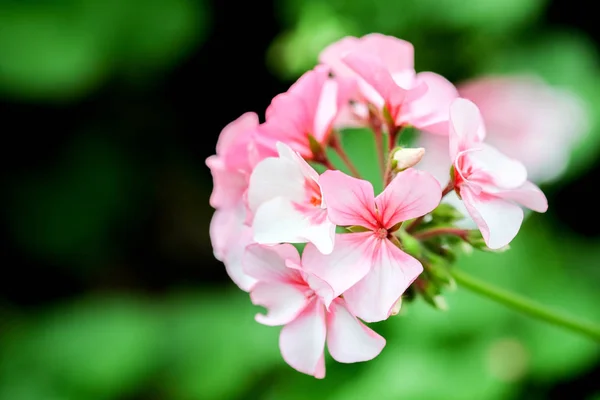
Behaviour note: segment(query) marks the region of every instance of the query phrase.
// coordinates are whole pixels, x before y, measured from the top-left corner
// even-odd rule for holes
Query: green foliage
[[[180,60],[204,35],[207,23],[205,3],[192,0],[172,0],[132,1],[106,0],[99,2],[92,0],[65,0],[18,2],[0,0],[0,7],[0,93],[11,97],[47,101],[67,100],[81,97],[98,86],[107,78],[114,74],[121,75],[125,73],[130,80],[152,76]]]

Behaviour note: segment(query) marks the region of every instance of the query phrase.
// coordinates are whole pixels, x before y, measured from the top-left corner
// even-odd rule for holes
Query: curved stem
[[[361,179],[361,176],[358,170],[352,162],[338,140],[336,140],[331,143],[331,146],[342,161],[347,167],[355,178]]]
[[[494,286],[469,275],[469,274],[455,268],[451,268],[450,273],[458,284],[490,299],[521,312],[527,315],[557,326],[559,326],[574,332],[585,335],[596,341],[600,341],[600,326],[591,322],[581,320],[573,316],[562,314],[550,309],[543,305],[522,296]]]

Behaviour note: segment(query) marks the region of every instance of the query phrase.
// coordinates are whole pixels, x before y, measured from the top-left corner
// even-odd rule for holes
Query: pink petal
[[[493,194],[504,199],[513,201],[534,211],[542,213],[547,211],[548,207],[548,203],[545,195],[536,185],[529,181],[527,181],[522,186],[516,189],[500,191]]]
[[[285,361],[292,367],[300,372],[320,378],[324,377],[325,373],[324,356],[323,357],[326,337],[326,329],[325,310],[322,303],[315,298],[295,320],[284,326],[281,332],[279,340],[279,344],[282,355]]]
[[[253,304],[263,306],[267,309],[267,315],[256,314],[255,318],[258,323],[271,326],[284,325],[292,321],[307,307],[309,300],[304,294],[308,288],[292,284],[264,282],[260,281],[254,285],[250,293],[250,297]]]
[[[242,115],[224,127],[219,136],[216,147],[216,151],[218,155],[224,155],[240,138],[242,136],[257,127],[259,123],[258,115],[253,112],[247,112]]]
[[[319,55],[319,62],[328,66],[332,70],[336,77],[340,76],[347,77],[355,76],[355,74],[347,65],[342,62],[342,58],[351,51],[354,50],[359,42],[358,38],[350,36],[347,36],[329,45],[324,49],[323,49]]]
[[[253,244],[251,228],[247,226],[242,226],[240,231],[228,241],[228,248],[223,261],[227,273],[234,283],[243,290],[247,292],[252,288],[256,281],[255,278],[245,273],[243,266],[243,260],[246,248]]]
[[[327,210],[312,206],[307,207],[299,205],[283,197],[278,197],[262,204],[255,213],[253,221],[254,240],[258,243],[265,244],[274,244],[286,242],[291,243],[313,243],[323,253],[328,254],[333,250],[335,237],[335,226],[327,217]]]
[[[385,66],[378,58],[366,52],[355,52],[348,53],[343,59],[343,62],[354,71],[380,95],[384,100],[386,105],[390,106],[394,109],[402,104],[406,95],[406,90],[398,86]],[[393,119],[396,116],[392,115]]]
[[[323,84],[320,92],[320,96],[314,117],[314,127],[311,132],[314,138],[320,143],[325,143],[331,131],[331,128],[339,110],[338,97],[338,83],[332,79],[328,79]]]
[[[327,255],[320,253],[314,245],[307,245],[303,251],[302,260],[303,269],[309,273],[313,274],[320,278],[329,284],[333,290],[336,297],[344,292],[353,285],[364,277],[371,269],[375,238],[372,232],[366,232],[362,233],[336,234],[336,243],[332,253]]]
[[[343,299],[338,298],[331,304],[330,311],[327,315],[327,345],[330,353],[336,361],[344,363],[350,363],[367,361],[372,359],[379,355],[386,343],[385,339],[362,323],[353,315],[348,310]]]
[[[211,206],[216,209],[221,208],[230,208],[242,200],[242,196],[248,185],[246,175],[237,171],[228,169],[225,164],[222,158],[218,156],[211,156],[206,161],[206,165],[210,168],[213,179],[213,190],[210,197],[209,202]]]
[[[375,200],[380,217],[384,227],[389,229],[400,222],[427,214],[440,204],[441,196],[441,189],[437,180],[430,173],[410,168],[399,173],[386,188]]]
[[[425,148],[426,150],[424,155],[420,162],[415,167],[416,169],[428,172],[436,178],[442,187],[445,187],[449,181],[450,177],[450,169],[452,165],[452,162],[449,157],[448,144],[448,138],[437,135],[421,135],[415,145],[416,146]]]
[[[245,217],[245,212],[243,204],[239,204],[238,207],[228,209],[224,209],[215,211],[211,220],[209,230],[209,234],[215,258],[221,261],[223,261],[229,247],[229,242],[241,231]]]
[[[249,179],[248,192],[248,204],[251,211],[255,213],[260,205],[268,201],[281,196],[293,201],[299,202],[303,202],[305,198],[305,177],[301,168],[297,163],[286,158],[280,158],[269,157],[257,164]]]
[[[267,246],[256,244],[252,244],[246,248],[243,259],[243,269],[246,274],[264,282],[276,283],[299,284],[303,284],[303,280],[299,271],[286,267],[286,260],[290,260],[295,263],[300,263],[300,257],[296,248],[290,244],[282,244],[274,246]]]
[[[450,130],[449,134],[450,154],[451,159],[455,160],[459,152],[473,147],[484,140],[485,134],[483,121],[479,110],[475,104],[468,100],[461,98],[457,98],[451,103],[450,110]]]
[[[402,251],[387,239],[379,239],[374,249],[372,270],[362,279],[343,294],[350,310],[353,314],[367,322],[375,322],[387,319],[393,307],[404,292],[423,270],[420,262]]]
[[[511,202],[484,192],[477,196],[466,184],[460,188],[460,193],[465,206],[481,232],[484,239],[488,247],[492,249],[498,249],[507,245],[515,237],[519,230],[523,219],[523,212],[521,208]]]
[[[479,151],[470,152],[467,156],[474,170],[483,172],[491,178],[494,185],[504,189],[515,189],[523,185],[527,179],[527,171],[522,163],[508,157],[493,147],[486,144],[481,144]]]
[[[426,93],[417,99],[409,103],[410,117],[408,122],[420,129],[433,133],[444,135],[448,135],[448,123],[450,116],[450,105],[458,96],[458,92],[452,83],[440,75],[430,72],[422,72],[416,75],[416,84],[425,83],[427,87]]]
[[[329,219],[336,225],[347,226],[357,225],[372,229],[377,229],[377,220],[374,205],[375,204],[373,187],[370,182],[363,180],[351,177],[339,171],[328,170],[321,175],[319,181],[322,190],[324,201],[327,206]]]
[[[391,36],[385,35],[378,33],[371,33],[362,37],[360,41],[360,46],[361,50],[368,50],[381,59],[386,68],[392,73],[396,73],[401,71],[414,70],[414,47],[410,42]]]

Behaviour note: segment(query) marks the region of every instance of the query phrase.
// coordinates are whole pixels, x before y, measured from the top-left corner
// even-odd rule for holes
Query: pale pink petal
[[[420,262],[402,251],[387,239],[378,239],[373,254],[373,266],[370,272],[360,281],[343,294],[350,310],[353,314],[367,322],[375,322],[387,319],[392,309],[400,297],[423,270]]]
[[[227,168],[222,158],[218,156],[212,156],[206,159],[206,165],[210,168],[213,179],[213,189],[209,200],[210,206],[216,209],[221,208],[230,208],[234,206],[242,200],[242,196],[247,187],[247,179],[246,175],[235,170],[231,170]]]
[[[224,127],[219,136],[216,147],[216,151],[218,155],[224,155],[243,135],[255,128],[259,125],[259,120],[257,114],[253,112],[246,112],[236,119]]]
[[[211,220],[209,228],[209,234],[215,258],[221,261],[223,261],[228,249],[228,244],[240,233],[245,217],[245,212],[243,204],[240,203],[237,207],[215,211]]]
[[[250,297],[253,304],[262,306],[266,308],[268,314],[256,314],[255,318],[258,323],[271,326],[284,325],[292,321],[307,307],[309,300],[305,294],[309,287],[291,284],[264,282],[260,281],[254,285],[250,293]]]
[[[484,239],[488,247],[492,249],[498,249],[507,245],[515,237],[519,230],[523,219],[523,212],[520,207],[511,202],[495,196],[484,193],[477,195],[466,185],[461,187],[460,193],[465,206],[481,232]]]
[[[329,79],[324,82],[322,86],[319,100],[314,117],[314,127],[311,133],[318,143],[325,143],[331,131],[331,128],[338,112],[338,83],[331,79]]]
[[[448,123],[450,116],[450,105],[458,96],[458,92],[452,83],[440,75],[430,72],[422,72],[416,75],[416,84],[425,83],[427,87],[426,93],[417,99],[409,103],[409,123],[420,129],[433,133],[444,135],[448,135]]]
[[[459,152],[473,147],[484,139],[485,133],[483,121],[480,113],[476,105],[470,101],[462,98],[457,98],[452,103],[450,107],[450,129],[449,134],[450,156],[452,160],[455,160]]]
[[[305,178],[301,169],[296,162],[285,158],[278,158],[270,157],[258,163],[250,176],[248,190],[248,204],[251,211],[255,213],[259,206],[269,200],[282,196],[290,200],[298,202],[303,202],[305,198],[305,190],[304,186]]]
[[[347,65],[342,62],[342,58],[351,51],[355,49],[360,40],[357,37],[347,36],[329,45],[324,49],[323,49],[319,55],[319,62],[328,66],[336,76],[348,77],[355,76],[355,73]]]
[[[344,363],[350,363],[367,361],[372,359],[379,355],[386,343],[385,339],[362,323],[353,315],[348,310],[343,299],[339,298],[331,304],[329,313],[327,315],[327,345],[330,353],[336,361]]]
[[[343,59],[343,62],[354,71],[380,95],[384,99],[385,104],[395,108],[401,105],[406,95],[406,90],[398,86],[385,66],[378,58],[366,52],[355,52],[348,53]],[[396,116],[392,115],[393,119]]]
[[[398,173],[396,176],[386,188],[375,200],[380,217],[384,227],[389,229],[400,222],[418,217],[427,214],[439,205],[441,197],[441,189],[437,180],[430,173],[410,168]]]
[[[370,182],[363,180],[351,177],[339,171],[328,170],[321,175],[319,181],[322,190],[324,201],[327,206],[329,219],[336,225],[345,226],[359,225],[371,229],[377,229],[377,219],[375,213],[375,204],[374,191]]]
[[[396,73],[402,71],[414,71],[414,47],[410,42],[391,36],[378,33],[371,33],[364,36],[360,39],[360,49],[371,52],[379,58],[391,73]]]
[[[336,243],[332,253],[327,255],[320,253],[316,247],[310,244],[305,247],[302,257],[302,263],[304,270],[322,279],[332,287],[335,297],[341,294],[364,277],[371,269],[375,240],[375,235],[371,232],[358,233],[337,234],[335,239]]]
[[[527,179],[527,171],[522,163],[514,159],[508,157],[493,147],[486,144],[481,144],[479,150],[470,152],[467,156],[474,170],[473,174],[478,176],[482,173],[491,178],[493,184],[504,189],[515,189],[523,185]],[[477,183],[485,183],[478,180]]]
[[[499,191],[493,194],[499,197],[516,202],[517,203],[534,211],[542,213],[547,211],[548,207],[548,203],[545,195],[536,185],[529,181],[525,181],[527,182],[517,189]]]
[[[318,183],[319,175],[297,152],[296,152],[284,143],[278,142],[276,145],[280,159],[281,158],[287,159],[297,164],[305,178],[309,178]]]
[[[233,282],[237,284],[242,290],[247,291],[251,290],[256,281],[255,278],[245,273],[243,265],[245,250],[253,244],[251,228],[246,226],[242,226],[239,232],[228,241],[228,248],[223,260],[226,271]]]
[[[448,148],[448,138],[440,135],[421,135],[418,139],[416,143],[417,146],[425,148],[426,150],[424,155],[420,162],[415,167],[416,169],[428,172],[436,178],[442,187],[446,186],[450,179],[450,169],[452,165],[452,160],[450,160]]]
[[[282,355],[285,361],[293,368],[303,373],[314,376],[318,378],[323,378],[325,374],[324,361],[323,355],[326,337],[326,329],[325,308],[321,302],[315,298],[295,320],[284,326],[281,332],[279,340],[279,344]]]
[[[327,210],[317,207],[300,205],[282,197],[278,197],[264,203],[256,210],[253,221],[254,238],[257,243],[268,244],[274,244],[286,242],[293,243],[303,243],[312,242],[323,253],[330,253],[334,247],[335,233],[335,225],[327,218]]]
[[[286,259],[296,263],[300,263],[300,257],[296,248],[290,244],[282,244],[274,246],[267,246],[256,244],[252,244],[247,247],[243,257],[243,269],[246,274],[264,282],[298,284],[303,284],[304,281],[299,271],[286,266]]]

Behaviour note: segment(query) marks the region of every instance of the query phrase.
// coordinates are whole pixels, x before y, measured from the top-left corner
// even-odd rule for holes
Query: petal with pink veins
[[[351,363],[371,360],[380,354],[386,343],[385,339],[359,321],[346,307],[344,300],[337,299],[331,304],[329,313],[327,315],[327,346],[331,355],[336,361],[344,363]]]
[[[427,172],[417,170],[413,168],[410,168],[398,173],[396,176],[386,188],[375,200],[381,221],[384,227],[388,229],[400,222],[422,216],[432,211],[440,203],[441,195],[441,188],[438,182],[432,175]]]
[[[503,189],[515,189],[523,185],[527,179],[527,173],[526,169],[522,163],[514,159],[508,157],[493,147],[486,144],[481,144],[479,151],[471,151],[467,156],[473,167],[474,171],[487,174],[492,180],[493,184]]]
[[[328,170],[321,175],[319,181],[323,194],[324,200],[327,205],[329,219],[336,225],[345,226],[359,225],[374,230],[378,228],[374,205],[374,192],[373,187],[370,182],[363,180],[351,177],[339,171]]]
[[[243,267],[246,274],[264,282],[292,283],[301,284],[304,282],[299,271],[286,266],[286,260],[296,263],[300,263],[300,257],[296,248],[292,245],[288,243],[274,246],[266,246],[258,244],[253,244],[247,247],[243,259]]]
[[[476,105],[470,101],[462,98],[457,98],[451,103],[449,116],[450,120],[449,142],[451,159],[455,160],[459,152],[473,147],[482,142],[485,136],[485,132],[483,120],[479,111]]]
[[[325,255],[319,252],[317,248],[313,245],[307,245],[303,251],[302,260],[303,269],[307,272],[315,275],[329,284],[332,288],[334,292],[334,297],[340,295],[365,276],[371,269],[375,240],[375,235],[371,232],[357,233],[337,234],[335,240],[336,244],[331,254]]]
[[[296,319],[284,326],[281,331],[279,341],[280,350],[285,361],[292,367],[300,372],[320,378],[325,377],[324,353],[324,349],[326,337],[326,324],[325,309],[322,303],[315,298]]]
[[[327,254],[333,250],[335,237],[335,225],[327,218],[327,210],[317,207],[298,204],[282,197],[278,197],[262,204],[255,213],[252,226],[254,231],[254,239],[257,243],[266,244],[274,244],[286,242],[291,243],[313,243],[322,253]]]
[[[309,287],[303,287],[299,285],[275,282],[264,282],[260,281],[254,285],[250,293],[250,297],[253,304],[262,306],[267,309],[267,314],[256,314],[255,318],[258,323],[271,326],[284,325],[292,321],[307,307],[309,300],[305,294]]]
[[[392,309],[400,297],[423,270],[421,263],[395,246],[392,242],[386,239],[376,239],[379,241],[374,248],[373,259],[373,266],[368,274],[360,281],[343,294],[350,310],[353,314],[367,322],[378,322],[388,318]]]
[[[460,193],[465,206],[481,232],[484,239],[487,245],[490,249],[498,249],[507,245],[515,237],[519,230],[523,220],[523,211],[519,206],[507,200],[485,193],[478,195],[472,192],[468,185],[461,186]]]

